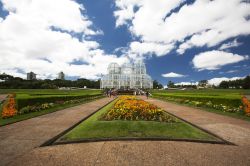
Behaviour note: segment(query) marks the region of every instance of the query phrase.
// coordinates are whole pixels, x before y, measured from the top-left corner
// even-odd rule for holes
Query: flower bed
[[[172,122],[176,122],[176,118],[173,117],[169,115],[163,110],[154,105],[147,102],[143,100],[137,99],[133,96],[121,96],[115,104],[113,108],[103,114],[100,119],[103,120],[142,120],[151,121]]]
[[[17,106],[18,110],[20,110],[24,107],[29,106],[40,105],[46,103],[55,103],[59,101],[68,101],[73,100],[71,101],[78,100],[92,98],[98,97],[102,96],[101,92],[100,94],[94,94],[86,95],[88,94],[78,95],[42,95],[23,97],[18,97],[17,95],[16,102],[17,102]]]
[[[244,106],[244,111],[247,116],[250,116],[250,103],[248,99],[244,96],[243,98],[242,96],[242,102]]]
[[[236,102],[235,103],[233,100],[231,104],[228,104],[228,102],[232,101],[229,99],[225,99],[229,101],[225,102],[224,103],[224,99],[221,99],[213,98],[215,99],[207,98],[198,98],[186,97],[179,98],[162,95],[154,95],[153,97],[169,101],[173,101],[176,102],[190,105],[198,107],[203,107],[210,108],[218,110],[225,112],[231,112],[235,113],[244,111],[242,109],[241,102],[240,100]],[[234,102],[234,104],[232,104],[232,103]]]
[[[32,112],[36,112],[48,109],[56,106],[70,104],[74,104],[81,103],[81,102],[90,100],[101,97],[101,96],[97,95],[99,96],[93,96],[86,98],[86,97],[81,99],[67,100],[66,101],[61,99],[62,100],[58,100],[53,102],[48,103],[48,102],[41,104],[38,103],[34,105],[28,105],[24,107],[22,107],[19,111],[18,109],[18,114],[24,114]]]
[[[17,113],[15,101],[15,94],[11,94],[7,97],[9,98],[4,102],[3,107],[2,113],[1,117],[4,119],[6,118],[10,118],[16,115]]]
[[[31,104],[30,106],[28,101],[27,105],[23,106],[19,109],[17,109],[18,105],[16,101],[16,100],[20,101],[17,99],[15,99],[15,95],[13,94],[12,93],[4,103],[2,107],[2,111],[3,109],[1,116],[3,119],[10,118],[14,116],[19,115],[46,110],[57,106],[71,104],[75,104],[90,100],[95,99],[102,97],[101,95],[87,95],[82,98],[77,98],[80,96],[77,96],[75,100],[75,98],[68,98],[64,96],[62,97],[56,98],[52,98],[55,100],[51,100],[54,102],[49,102],[51,101],[49,98],[47,102],[44,100],[35,99],[30,102]],[[42,99],[47,99],[45,98],[44,98]],[[36,101],[38,102],[33,102]]]

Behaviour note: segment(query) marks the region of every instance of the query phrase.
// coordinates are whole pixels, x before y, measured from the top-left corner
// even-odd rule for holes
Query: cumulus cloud
[[[182,0],[173,0],[169,1],[165,0],[116,0],[115,2],[117,9],[114,13],[116,20],[116,25],[118,26],[126,25],[133,36],[138,37],[140,43],[152,44],[152,51],[148,51],[142,52],[145,54],[152,52],[158,55],[162,55],[161,51],[157,52],[153,49],[155,44],[161,43],[163,47],[168,47],[170,44],[179,45],[177,52],[183,54],[187,49],[195,47],[201,47],[205,46],[210,47],[215,46],[228,39],[236,37],[240,35],[250,35],[250,20],[247,19],[250,13],[250,4],[241,0],[218,0],[214,1],[206,0],[197,0],[191,4],[187,4],[187,2]],[[173,49],[177,47],[171,47],[170,50]],[[140,50],[137,54],[141,54]],[[168,50],[166,54],[170,51]]]
[[[174,45],[170,44],[169,45],[157,43],[143,42],[131,42],[130,47],[130,53],[134,53],[139,55],[148,54],[155,54],[159,56],[162,56],[168,53],[173,49]]]
[[[195,68],[201,71],[202,70],[216,70],[221,68],[222,66],[230,64],[235,63],[248,59],[248,56],[244,56],[236,54],[220,51],[212,50],[214,51],[211,51],[203,52],[197,55],[196,54],[192,61],[194,68]]]
[[[118,57],[114,55],[107,55],[104,51],[99,48],[99,43],[95,41],[86,40],[86,36],[98,35],[101,34],[101,30],[96,30],[87,16],[83,5],[71,0],[32,0],[34,1],[26,0],[2,0],[4,10],[6,10],[10,13],[0,23],[0,54],[1,58],[0,65],[0,72],[7,72],[16,76],[25,77],[25,73],[32,71],[38,74],[38,78],[55,78],[58,72],[62,71],[68,76],[74,76],[95,79],[101,74],[106,72],[106,67],[111,61],[121,63],[125,62],[127,59],[124,57]],[[83,63],[81,64],[74,64],[75,60]]]
[[[181,86],[186,85],[198,85],[199,82],[178,82],[180,83],[175,83],[175,85],[183,85]]]
[[[239,79],[243,79],[245,77],[234,77],[230,78],[224,77],[221,77],[217,78],[213,78],[209,80],[208,79],[208,84],[217,86],[223,81],[235,80]]]
[[[171,78],[185,77],[186,77],[186,75],[178,74],[179,73],[169,72],[171,73],[162,74],[162,77]]]

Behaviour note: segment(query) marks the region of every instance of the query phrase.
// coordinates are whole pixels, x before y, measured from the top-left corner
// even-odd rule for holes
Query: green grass
[[[104,113],[113,107],[115,101],[112,102],[90,117],[86,120],[81,123],[62,137],[59,141],[67,141],[96,139],[107,138],[114,138],[112,139],[121,138],[151,138],[174,139],[187,139],[204,140],[208,140],[213,141],[218,139],[209,134],[204,132],[199,129],[192,126],[180,120],[174,123],[159,122],[153,121],[126,121],[122,120],[104,121],[98,119]]]
[[[0,94],[6,94],[10,93],[23,94],[33,95],[38,94],[50,94],[54,95],[56,94],[60,95],[75,94],[81,94],[82,92],[86,92],[91,93],[100,92],[100,90],[94,89],[90,89],[74,90],[66,90],[50,89],[0,89]]]
[[[16,98],[17,108],[19,110],[28,105],[33,105],[53,102],[61,100],[66,101],[64,100],[78,99],[87,98],[91,96],[95,96],[102,95],[102,91],[100,90],[85,89],[83,90],[67,90],[49,89],[0,89],[0,94],[3,93],[1,94],[15,93],[16,95],[15,100]]]
[[[185,99],[197,101],[211,101],[216,104],[231,105],[229,106],[238,107],[241,105],[241,99],[242,95],[248,95],[250,94],[250,90],[238,89],[204,89],[202,90],[156,90],[152,91],[153,97],[168,101],[169,102],[177,103],[183,105],[194,107],[193,105],[181,103],[177,101],[174,101],[167,99],[169,97],[173,99]],[[205,106],[200,106],[202,107],[197,107],[195,108],[200,108],[202,110],[211,112],[231,117],[245,120],[250,121],[250,117],[245,116],[243,112],[225,112],[221,110],[211,109],[213,108],[208,108]]]
[[[80,103],[70,104],[58,105],[54,107],[44,110],[36,112],[33,112],[25,114],[15,116],[11,118],[5,119],[0,118],[0,126],[1,126],[13,123],[24,120],[32,118],[43,115],[57,111],[65,109],[71,107],[79,105],[95,100],[103,97],[104,96],[101,96],[97,97],[98,98],[83,101]],[[0,116],[2,111],[2,106],[0,103]]]
[[[245,114],[241,112],[231,113],[233,112],[225,112],[223,111],[210,108],[202,107],[197,107],[193,105],[181,103],[176,102],[167,100],[165,100],[165,101],[178,104],[181,105],[187,106],[195,108],[199,108],[202,111],[206,111],[222,115],[231,117],[244,120],[250,121],[250,117],[249,116],[245,116]],[[165,99],[154,97],[152,98],[154,98],[162,100],[163,100]]]
[[[246,95],[250,94],[250,90],[245,90],[239,89],[241,90],[237,90],[225,89],[227,90],[219,89],[206,89],[202,90],[156,90],[152,91],[152,94],[157,97],[157,96],[162,97],[169,97],[177,99],[188,99],[188,100],[204,102],[210,101],[214,104],[221,104],[232,107],[239,107],[241,104],[241,99],[242,95]]]

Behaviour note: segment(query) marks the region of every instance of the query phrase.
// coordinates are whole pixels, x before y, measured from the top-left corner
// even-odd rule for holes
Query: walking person
[[[112,92],[111,88],[108,92],[109,99],[110,97],[111,99]]]
[[[105,89],[105,94],[108,98],[109,96],[109,90],[107,89]]]
[[[148,100],[149,94],[149,93],[150,92],[146,91],[146,96]]]

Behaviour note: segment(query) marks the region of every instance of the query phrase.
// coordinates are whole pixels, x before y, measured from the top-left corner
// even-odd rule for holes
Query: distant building
[[[101,86],[99,86],[103,89],[106,88],[112,88],[121,89],[126,88],[135,89],[139,88],[144,89],[153,88],[153,82],[151,78],[146,72],[146,68],[145,64],[141,61],[139,61],[135,63],[126,63],[121,66],[120,66],[116,63],[110,63],[108,67],[108,74],[103,76],[101,79]]]
[[[65,79],[65,74],[63,72],[59,72],[61,73],[58,73],[58,79],[63,80]]]
[[[29,72],[31,73],[27,73],[27,80],[36,80],[36,74],[33,72]]]

